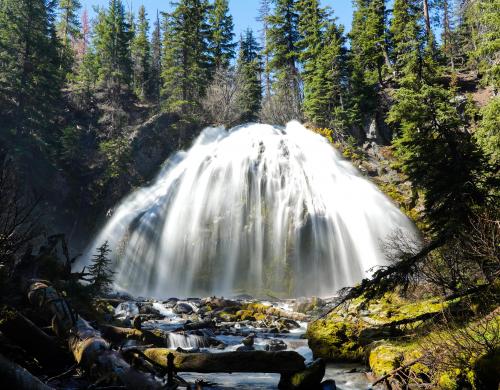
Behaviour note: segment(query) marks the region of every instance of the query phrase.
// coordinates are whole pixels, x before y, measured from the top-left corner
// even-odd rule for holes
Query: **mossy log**
[[[112,350],[108,342],[102,338],[101,333],[90,325],[87,321],[76,314],[66,300],[60,296],[55,289],[44,282],[36,281],[29,286],[28,298],[32,305],[53,315],[52,327],[57,336],[67,337],[69,348],[78,364],[88,372],[92,378],[100,378],[105,376],[118,379],[127,389],[159,389],[161,385],[152,378],[130,366],[123,358],[119,352]]]
[[[99,327],[104,338],[115,344],[119,344],[129,340],[134,340],[142,342],[146,344],[152,344],[161,347],[168,347],[168,333],[157,330],[152,330],[152,331],[140,329],[119,327],[108,325],[103,325]]]
[[[7,389],[12,389],[49,390],[53,390],[53,388],[46,385],[24,368],[9,360],[0,354],[0,388]]]
[[[276,352],[260,351],[233,352],[211,353],[181,353],[174,350],[162,348],[149,348],[144,351],[145,355],[156,363],[167,368],[167,355],[171,352],[174,356],[174,364],[176,372],[187,372],[210,373],[220,372],[225,373],[242,372],[269,373],[292,374],[305,369],[304,359],[301,355],[294,351],[280,351]]]
[[[31,321],[13,308],[3,307],[0,313],[0,331],[7,337],[37,359],[43,366],[52,368],[66,365],[71,363],[71,356],[58,344],[56,340],[48,335]]]

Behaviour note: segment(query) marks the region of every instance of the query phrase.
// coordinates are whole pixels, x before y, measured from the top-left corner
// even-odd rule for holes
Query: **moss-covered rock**
[[[335,315],[331,315],[324,319],[320,319],[309,324],[306,335],[308,339],[309,345],[315,357],[335,361],[356,361],[361,359],[363,355],[363,348],[358,342],[359,331],[363,328],[358,322],[347,320]]]

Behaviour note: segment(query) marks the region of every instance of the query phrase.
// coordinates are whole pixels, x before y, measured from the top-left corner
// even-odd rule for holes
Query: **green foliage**
[[[148,98],[148,84],[150,77],[150,58],[151,54],[149,40],[148,42],[149,25],[145,9],[143,5],[139,8],[138,15],[138,19],[134,37],[131,46],[131,52],[133,67],[133,84],[135,93],[138,98],[143,101]]]
[[[127,167],[130,161],[130,152],[131,154],[130,145],[128,139],[124,137],[116,137],[106,141],[101,142],[99,146],[100,151],[106,158],[108,166],[106,172],[106,176],[109,178],[117,178],[125,172],[127,171]]]
[[[234,36],[233,30],[234,28],[232,16],[229,13],[229,4],[228,0],[215,0],[214,4],[211,6],[208,19],[210,28],[210,33],[209,48],[211,69],[214,70],[220,67],[225,68],[229,67],[231,61],[235,55],[236,44],[233,40]]]
[[[80,23],[78,15],[81,5],[79,0],[58,0],[59,18],[57,25],[57,33],[61,42],[61,46],[60,55],[65,64],[65,69],[67,73],[71,73],[75,53],[73,52],[72,43],[77,41],[80,37]]]
[[[411,86],[417,84],[421,81],[423,75],[424,41],[424,37],[422,28],[419,22],[422,15],[419,2],[415,0],[395,0],[393,10],[393,16],[391,20],[390,29],[392,48],[392,55],[394,63],[394,67],[400,83],[405,86]]]
[[[274,12],[266,18],[269,26],[266,38],[266,53],[270,54],[271,58],[268,64],[268,71],[274,76],[277,81],[273,84],[273,91],[277,98],[278,104],[291,104],[290,111],[292,115],[296,116],[300,111],[301,92],[300,83],[300,77],[298,69],[298,59],[299,53],[298,44],[300,37],[298,29],[299,16],[294,0],[275,0]],[[300,119],[291,117],[286,120],[295,119]]]
[[[96,253],[91,260],[91,264],[88,268],[90,287],[94,296],[102,295],[110,292],[113,281],[113,272],[111,269],[112,262],[108,255],[111,253],[108,242],[106,241],[98,248]]]
[[[426,212],[430,220],[432,231],[439,232],[456,229],[468,219],[474,206],[484,203],[484,190],[481,186],[484,170],[482,159],[472,138],[465,128],[466,124],[458,112],[457,102],[452,91],[436,86],[424,85],[418,92],[408,88],[402,88],[395,92],[396,103],[391,109],[388,121],[400,125],[400,133],[394,144],[403,172],[407,174],[415,187],[424,191]]]
[[[498,167],[500,163],[500,97],[494,97],[481,111],[482,118],[474,135],[476,140],[483,150],[485,155],[488,156],[490,164]]]
[[[151,44],[151,65],[149,83],[149,93],[152,101],[158,104],[160,100],[161,86],[161,60],[162,62],[161,29],[159,17],[157,14],[152,35]]]
[[[262,70],[261,60],[259,52],[260,48],[253,34],[252,30],[248,29],[240,40],[240,48],[237,65],[237,81],[240,86],[238,94],[238,104],[242,113],[241,121],[255,121],[260,110],[262,98],[262,88],[260,78]]]
[[[479,0],[470,3],[469,7],[470,17],[469,23],[477,29],[474,30],[476,40],[475,47],[470,56],[477,61],[479,70],[483,72],[486,83],[490,84],[498,91],[500,88],[500,63],[498,59],[500,51],[500,0]]]
[[[57,37],[55,27],[55,6],[52,1],[44,0],[3,0],[0,4],[0,115],[1,119],[0,127],[3,136],[9,130],[19,135],[33,138],[35,143],[53,142],[55,134],[53,127],[60,101],[63,78],[59,53],[60,44]]]
[[[324,41],[317,56],[313,69],[310,75],[305,81],[305,89],[306,93],[304,101],[304,112],[307,118],[313,123],[319,126],[330,127],[337,129],[344,129],[346,124],[346,111],[348,102],[346,94],[347,86],[347,61],[344,36],[342,28],[337,27],[334,22],[330,22],[325,33]]]
[[[173,12],[169,14],[164,14],[164,29],[162,74],[163,84],[162,94],[165,107],[170,110],[182,112],[191,112],[198,107],[205,91],[209,77],[209,71],[208,40],[211,35],[207,21],[208,13],[208,4],[201,0],[182,0],[177,3]]]
[[[363,78],[367,84],[372,84],[376,81],[381,83],[384,75],[384,52],[387,53],[386,12],[384,0],[374,0],[372,1],[360,0],[355,1],[355,10],[353,18],[352,28],[349,34],[351,45],[351,49],[352,63],[355,68],[361,70],[364,74]]]
[[[130,51],[130,46],[133,35],[131,28],[126,18],[123,3],[119,0],[110,0],[109,5],[107,10],[99,9],[97,20],[94,30],[95,35],[94,40],[95,60],[97,65],[96,68],[98,72],[98,88],[103,91],[109,103],[105,110],[108,115],[105,122],[109,122],[112,128],[112,132],[117,132],[119,128],[123,123],[123,109],[126,98],[130,92],[132,69],[132,63]]]

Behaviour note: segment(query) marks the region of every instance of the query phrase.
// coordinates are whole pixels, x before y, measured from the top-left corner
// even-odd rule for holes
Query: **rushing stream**
[[[305,363],[310,363],[313,359],[313,355],[304,336],[307,325],[307,321],[288,321],[289,329],[282,328],[279,332],[275,331],[273,320],[259,321],[224,322],[215,321],[217,327],[195,331],[180,330],[188,323],[217,318],[217,310],[203,313],[203,306],[207,301],[193,298],[182,302],[172,298],[163,302],[139,302],[132,301],[121,303],[115,310],[115,317],[123,321],[128,321],[140,313],[149,313],[142,316],[153,318],[142,323],[144,329],[159,329],[165,332],[168,343],[168,348],[181,350],[187,353],[191,352],[214,353],[244,350],[243,340],[250,335],[254,335],[252,350],[293,350],[305,357]],[[182,378],[192,384],[201,379],[214,385],[202,388],[213,389],[228,389],[266,390],[276,389],[280,378],[280,374],[254,373],[213,373],[209,374],[191,373],[178,373]],[[370,388],[370,383],[365,372],[366,368],[359,364],[335,364],[331,363],[327,365],[324,381],[331,379],[335,381],[337,390],[361,390]],[[267,302],[258,303],[278,308],[292,314],[293,301]],[[228,305],[242,305],[248,301],[242,300],[228,302]],[[228,310],[226,307],[219,310]]]
[[[169,159],[151,184],[136,191],[123,200],[96,238],[86,254],[87,261],[101,244],[107,240],[116,259],[115,280],[118,288],[134,294],[160,297],[271,291],[287,296],[329,296],[342,287],[356,283],[373,267],[386,262],[380,245],[391,233],[414,234],[413,225],[386,196],[367,180],[321,136],[306,129],[296,121],[283,128],[260,124],[248,124],[227,131],[222,128],[206,128],[188,151],[179,152]]]

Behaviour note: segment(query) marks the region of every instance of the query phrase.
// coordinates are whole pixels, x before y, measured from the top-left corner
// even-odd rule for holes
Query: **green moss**
[[[457,379],[456,381],[456,376],[454,373],[446,372],[442,374],[441,374],[438,379],[437,384],[440,389],[447,390],[457,390],[458,388]]]
[[[238,310],[235,315],[238,319],[242,321],[248,320],[251,321],[255,321],[254,312],[250,310]]]
[[[401,349],[391,344],[384,344],[377,346],[370,351],[368,361],[371,369],[376,376],[381,376],[385,375],[395,369],[399,367],[404,358],[403,353]]]
[[[309,346],[312,350],[315,357],[320,357],[329,360],[337,361],[341,360],[356,361],[361,359],[363,355],[363,349],[359,344],[357,340],[361,326],[357,323],[344,320],[341,318],[330,315],[328,318],[315,321],[308,325],[307,333],[307,337],[309,341]]]

